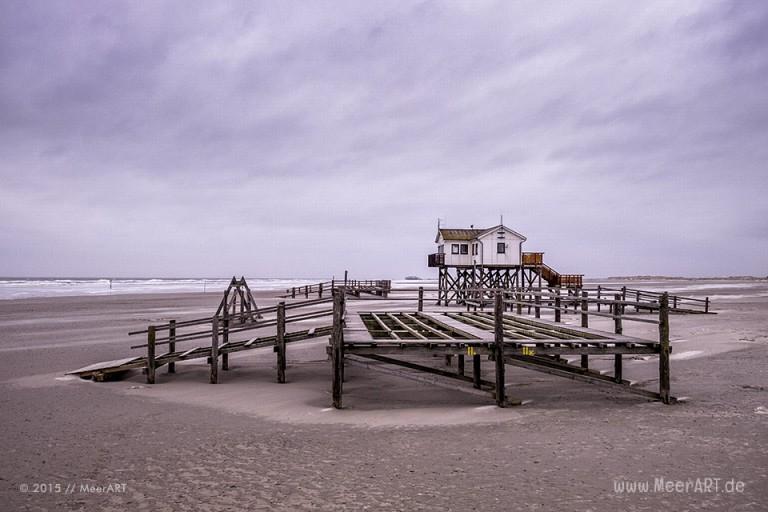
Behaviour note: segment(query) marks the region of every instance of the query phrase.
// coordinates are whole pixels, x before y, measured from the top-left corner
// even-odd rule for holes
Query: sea
[[[214,293],[223,292],[230,282],[231,278],[60,278],[56,277],[30,278],[0,277],[0,300],[40,297],[155,293],[184,293],[195,292]],[[330,280],[329,278],[250,278],[246,276],[246,280],[251,290],[284,290],[294,287],[309,285]],[[427,279],[423,280],[392,280],[393,286],[403,290],[416,289],[420,286],[437,286],[437,280]]]

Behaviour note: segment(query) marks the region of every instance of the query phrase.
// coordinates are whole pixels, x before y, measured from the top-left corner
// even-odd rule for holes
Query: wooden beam
[[[277,322],[276,331],[275,346],[277,353],[277,379],[278,383],[286,383],[286,377],[285,373],[287,365],[286,360],[285,325],[285,302],[279,302],[277,310]]]
[[[668,405],[671,402],[670,397],[670,363],[669,320],[669,307],[668,294],[666,291],[661,298],[659,312],[659,341],[660,345],[659,364],[659,378],[660,388],[659,393],[663,402]]]
[[[495,362],[496,384],[495,393],[497,406],[502,407],[506,407],[505,392],[505,372],[504,349],[503,309],[504,308],[502,293],[498,290],[495,295],[494,310],[495,319],[494,330],[494,336],[495,340],[494,349]]]

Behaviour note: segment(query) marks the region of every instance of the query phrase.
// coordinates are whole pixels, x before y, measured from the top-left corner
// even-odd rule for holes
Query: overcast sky
[[[431,276],[425,256],[433,251],[437,217],[450,227],[493,226],[500,220],[528,237],[524,250],[545,251],[545,260],[562,272],[595,276],[645,274],[691,275],[768,274],[768,2],[359,2],[40,2],[1,0],[0,13],[0,276],[331,276],[347,268],[357,277]]]

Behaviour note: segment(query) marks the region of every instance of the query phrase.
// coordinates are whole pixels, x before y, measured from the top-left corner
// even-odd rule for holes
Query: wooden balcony
[[[543,252],[522,252],[522,264],[528,266],[543,265]]]
[[[439,267],[445,265],[445,253],[434,253],[428,255],[428,267]]]

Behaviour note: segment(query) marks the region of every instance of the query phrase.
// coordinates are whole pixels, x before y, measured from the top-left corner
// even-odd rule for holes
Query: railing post
[[[308,299],[309,297],[309,285],[305,285],[305,298]]]
[[[276,321],[276,337],[275,339],[277,355],[277,377],[278,383],[285,383],[286,381],[285,375],[286,367],[286,354],[285,331],[285,302],[281,302],[277,304]]]
[[[210,367],[210,375],[209,382],[212,384],[218,384],[218,334],[219,320],[217,316],[212,317],[212,335],[211,344]]]
[[[348,278],[348,272],[349,271],[345,270],[344,275],[344,286],[346,289]]]
[[[554,321],[559,323],[561,320],[561,303],[560,288],[556,288],[555,293],[556,293],[554,303],[555,307],[554,314]]]
[[[614,308],[614,332],[619,335],[623,334],[622,316],[624,305],[619,303],[625,293],[623,291],[622,295],[616,294],[614,297],[615,301]],[[623,378],[622,373],[623,373],[622,354],[614,354],[614,379],[616,383],[621,383]]]
[[[176,348],[175,344],[176,334],[176,320],[173,319],[169,321],[169,345],[168,352],[171,353],[175,352]],[[168,364],[167,373],[171,374],[175,372],[175,362],[169,362]]]
[[[541,316],[541,310],[540,306],[541,302],[541,288],[538,288],[538,290],[534,298],[535,307],[534,308],[535,318],[539,319]]]
[[[580,307],[581,305],[581,327],[585,328],[589,328],[588,309],[588,291],[582,290],[581,293],[582,297]],[[582,354],[580,358],[580,366],[585,369],[589,368],[589,354]]]
[[[601,291],[601,285],[598,285],[597,288],[597,300],[598,298],[597,307],[597,312],[600,312],[601,310],[601,304],[600,302],[602,289]]]
[[[229,328],[230,322],[229,313],[227,309],[225,308],[223,315],[222,343],[222,345],[226,345],[229,340]],[[229,353],[223,353],[221,357],[222,361],[222,371],[229,371],[228,358]]]
[[[494,310],[494,347],[496,382],[496,403],[498,407],[506,407],[505,386],[505,373],[504,350],[503,315],[503,300],[501,291],[497,290],[495,295]]]
[[[677,309],[677,302],[678,298],[675,294],[675,296],[673,296],[673,306],[671,306],[675,309]]]
[[[418,290],[418,302],[417,311],[422,312],[423,310],[423,304],[424,290],[423,286],[420,286]]]
[[[625,312],[625,306],[623,302],[627,301],[626,300],[626,294],[627,288],[628,287],[624,286],[622,288],[622,299],[621,310],[621,314],[624,314]]]
[[[659,312],[659,341],[660,345],[659,364],[659,372],[660,396],[663,403],[670,404],[670,358],[669,325],[669,311],[668,292],[664,292],[661,298],[661,302]]]
[[[155,382],[156,365],[155,358],[156,326],[149,326],[147,336],[147,369],[146,380],[147,384],[154,384]]]
[[[323,283],[319,283],[318,288],[318,298],[322,298],[323,292]]]
[[[708,313],[709,311],[709,297],[706,297],[705,300],[705,313]]]
[[[342,409],[342,395],[343,381],[342,375],[343,357],[342,353],[343,337],[343,329],[342,325],[343,311],[343,303],[342,301],[345,290],[344,287],[334,290],[333,313],[333,329],[331,339],[332,345],[332,371],[333,375],[332,388],[333,407],[337,409]]]
[[[522,294],[519,290],[516,294],[516,312],[518,315],[522,315]]]
[[[291,292],[291,298],[295,298],[296,296],[296,287],[292,287]]]
[[[641,292],[638,290],[636,293],[636,300],[635,311],[638,312],[640,311],[640,305],[639,307],[641,296]]]

